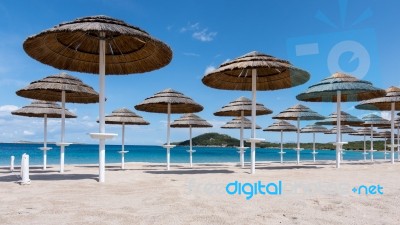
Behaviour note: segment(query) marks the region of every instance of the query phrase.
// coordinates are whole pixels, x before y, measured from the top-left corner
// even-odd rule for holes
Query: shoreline
[[[362,160],[347,160],[341,161],[341,164],[386,164],[390,165],[390,160],[378,159],[374,159],[373,163],[369,160],[366,161]],[[207,162],[195,163],[194,161],[193,165],[202,166],[214,166],[218,165],[237,166],[241,163],[237,162]],[[316,160],[314,163],[313,160],[302,160],[299,165],[305,164],[310,165],[314,164],[317,165],[321,164],[328,165],[335,165],[335,160]],[[295,159],[290,161],[284,161],[282,164],[278,161],[256,161],[256,165],[267,164],[288,165],[293,164],[297,164]],[[143,165],[147,164],[152,165],[166,165],[166,162],[129,162],[125,161],[125,165]],[[73,167],[78,166],[98,166],[98,163],[86,163],[78,164],[65,164],[65,166],[69,166]],[[43,164],[30,164],[30,168],[36,168],[41,169]],[[182,166],[188,166],[189,162],[180,163],[171,163],[171,165]],[[106,163],[106,167],[109,166],[115,167],[121,165],[120,161],[119,163]],[[59,164],[47,164],[47,167],[59,167]],[[9,169],[9,165],[7,166],[1,165],[0,169]],[[250,166],[250,162],[245,162],[245,166]],[[17,164],[13,168],[18,168],[21,166]],[[400,162],[396,158],[395,163]]]

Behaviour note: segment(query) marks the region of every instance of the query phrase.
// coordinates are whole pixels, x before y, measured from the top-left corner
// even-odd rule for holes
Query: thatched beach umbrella
[[[397,145],[398,157],[398,161],[400,161],[400,117],[397,117],[395,120],[395,125],[397,128]]]
[[[374,114],[370,114],[364,117],[361,119],[365,121],[364,126],[366,127],[370,127],[371,129],[371,144],[370,153],[371,161],[373,161],[373,152],[377,150],[374,150],[373,141],[374,140],[373,137],[374,137],[373,132],[373,128],[376,127],[387,127],[391,124],[390,123],[388,120],[384,119],[381,117]]]
[[[252,121],[246,118],[243,118],[243,123],[241,117],[236,117],[229,121],[224,125],[220,127],[224,129],[241,129],[242,126],[243,128],[244,129],[252,129]],[[256,125],[256,129],[260,129],[262,128],[258,125]]]
[[[341,111],[340,120],[341,118],[341,125],[358,126],[365,122],[364,121],[343,111]],[[318,121],[314,124],[321,125],[332,125],[336,126],[337,124],[337,113],[335,112],[336,113],[331,113],[326,119],[319,121]]]
[[[283,163],[283,154],[285,154],[285,152],[283,152],[283,132],[293,132],[297,131],[297,128],[293,125],[283,120],[280,120],[276,122],[264,129],[262,130],[265,131],[279,132],[281,133],[280,148],[280,153],[279,151],[280,157],[280,163]]]
[[[343,111],[341,111],[340,116],[340,123],[341,125],[358,126],[363,126],[364,121]],[[316,122],[316,124],[321,125],[337,125],[337,113],[335,112],[333,113],[331,113],[326,119]],[[343,142],[342,132],[340,132],[340,140],[342,141],[342,145],[343,144],[348,142]],[[344,153],[341,148],[342,154]]]
[[[392,132],[390,131],[383,131],[378,133],[377,138],[381,138],[384,139],[384,160],[387,160],[387,156],[386,155],[390,153],[387,153],[387,139],[391,140],[391,136]]]
[[[70,145],[71,143],[65,142],[65,118],[64,111],[66,102],[73,103],[81,103],[85,104],[98,102],[98,93],[91,87],[84,83],[79,79],[65,73],[59,73],[61,74],[52,75],[36,81],[31,82],[28,86],[24,88],[17,91],[16,94],[23,97],[39,100],[48,101],[56,101],[61,102],[62,107],[61,114],[61,141],[56,145],[60,146],[60,173],[64,173],[64,155],[65,147]]]
[[[366,148],[366,137],[367,135],[370,136],[371,144],[372,142],[373,135],[374,135],[378,134],[373,130],[372,131],[372,137],[371,134],[371,128],[367,127],[365,127],[358,129],[355,133],[351,133],[348,135],[357,136],[362,136],[364,137],[363,142],[364,142],[363,149],[363,153],[364,161],[366,161],[366,157],[368,154]]]
[[[386,96],[372,99],[361,102],[360,104],[355,106],[356,109],[370,110],[391,111],[391,162],[393,165],[394,161],[394,148],[395,146],[394,141],[395,117],[394,119],[395,109],[396,111],[400,110],[400,88],[392,86],[386,90]],[[386,159],[386,155],[385,153],[385,157]]]
[[[170,144],[170,114],[193,113],[203,111],[203,107],[194,101],[190,98],[181,93],[169,88],[157,93],[154,95],[145,99],[144,101],[134,107],[136,110],[155,113],[167,113],[167,140],[166,145],[162,145],[167,151],[167,170],[171,169],[170,168],[170,149],[176,146]]]
[[[316,154],[318,154],[318,152],[316,152],[315,143],[315,134],[318,133],[324,133],[328,131],[328,129],[326,127],[314,124],[310,125],[308,125],[300,130],[301,133],[312,133],[313,135],[313,153],[312,151],[313,158],[313,162],[317,161],[316,160]]]
[[[44,118],[44,140],[43,147],[38,148],[43,151],[43,169],[46,170],[47,166],[47,151],[52,149],[49,147],[47,147],[47,118],[61,118],[63,109],[57,104],[53,102],[41,101],[34,101],[28,105],[16,110],[11,112],[12,115],[16,115],[20,116],[31,117]],[[76,118],[77,116],[73,113],[64,108],[65,118]]]
[[[121,155],[121,168],[124,169],[124,154],[129,152],[130,151],[125,151],[124,145],[125,129],[125,125],[149,125],[150,123],[146,121],[140,116],[136,114],[130,110],[125,108],[119,108],[121,109],[114,110],[110,115],[106,115],[105,118],[105,123],[108,124],[122,125],[122,148],[119,152]]]
[[[296,96],[297,99],[301,101],[316,102],[337,102],[337,109],[336,111],[339,116],[337,116],[337,126],[341,128],[341,120],[340,116],[341,106],[341,102],[355,102],[369,99],[383,96],[386,91],[372,86],[372,83],[366,81],[360,80],[355,77],[346,74],[340,73],[335,73],[329,77],[324,79],[320,82],[316,84],[311,86],[304,92]],[[341,149],[343,144],[341,139],[340,128],[336,135],[336,167],[340,169],[340,161]]]
[[[52,28],[30,37],[25,41],[23,47],[27,54],[33,58],[43,63],[59,69],[89,73],[95,74],[99,74],[99,85],[100,89],[99,102],[99,133],[92,133],[90,137],[99,139],[99,182],[105,182],[105,140],[116,136],[116,134],[107,134],[105,131],[105,75],[113,74],[120,75],[149,72],[166,66],[172,60],[172,51],[166,44],[152,37],[146,32],[137,27],[128,24],[123,21],[105,16],[91,16],[77,19],[71,22],[62,23]]]
[[[309,73],[293,66],[288,61],[276,58],[275,57],[258,52],[251,52],[247,54],[222,64],[216,69],[205,75],[202,80],[204,84],[210,87],[218,89],[231,90],[252,90],[252,129],[250,141],[251,143],[251,173],[255,174],[255,144],[263,139],[257,139],[255,130],[256,124],[256,91],[284,89],[300,85],[308,81],[310,77]]]
[[[178,119],[177,119],[173,122],[172,122],[170,126],[174,128],[189,128],[189,138],[190,147],[188,151],[190,156],[189,159],[190,163],[190,167],[192,167],[192,153],[196,152],[192,148],[192,128],[208,128],[213,126],[205,120],[196,115],[192,113],[187,113],[189,114],[185,114]]]
[[[349,134],[357,132],[354,129],[347,125],[343,125],[342,127],[341,125],[340,133],[345,134]],[[325,132],[325,134],[337,134],[338,132],[338,128],[339,127],[335,126],[331,129],[327,131],[329,132]]]
[[[297,146],[296,150],[297,154],[297,164],[301,163],[300,162],[300,151],[302,150],[300,147],[300,120],[321,120],[326,118],[307,107],[303,105],[299,104],[296,105],[291,107],[281,112],[277,115],[272,117],[274,118],[272,119],[291,120],[297,121]]]
[[[340,131],[339,130],[340,134],[341,141],[342,139],[342,134],[349,134],[357,132],[354,129],[347,125],[342,125]],[[339,127],[335,126],[327,132],[324,134],[337,134],[338,132],[338,128]],[[341,156],[341,160],[343,160],[343,156],[344,152],[342,148],[340,151]],[[342,143],[344,144],[348,144],[348,142],[344,142],[342,141]]]
[[[236,117],[229,121],[220,128],[227,129],[241,129],[242,132],[243,130],[244,129],[252,129],[252,121],[248,119],[245,117]],[[240,148],[238,152],[240,155],[240,164],[243,169],[244,167],[244,151],[240,151]],[[257,125],[256,124],[256,129],[261,129],[261,127]],[[246,149],[246,147],[243,147],[243,149]]]
[[[251,116],[252,105],[252,101],[251,100],[247,98],[242,96],[226,105],[221,108],[221,109],[214,113],[215,116],[233,116],[237,117],[240,116],[243,120],[245,116]],[[239,148],[240,160],[242,168],[244,167],[244,156],[245,150],[249,147],[244,147],[243,128],[242,126],[240,129],[240,144]],[[256,115],[264,115],[271,114],[273,111],[267,108],[262,104],[256,103]]]

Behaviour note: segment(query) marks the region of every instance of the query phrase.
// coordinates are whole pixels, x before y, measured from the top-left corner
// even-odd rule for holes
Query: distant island
[[[240,140],[225,134],[213,133],[207,133],[197,136],[192,139],[193,146],[223,147],[236,147],[240,145]],[[353,150],[363,150],[364,141],[354,141],[347,144],[343,146],[344,149]],[[257,147],[264,148],[280,148],[280,143],[266,142],[262,142],[258,144],[257,143]],[[316,143],[316,149],[335,150],[335,146],[331,143]],[[384,150],[384,141],[374,141],[374,149],[379,150]],[[189,139],[184,141],[171,143],[178,146],[189,146]],[[312,143],[301,143],[301,148],[308,149],[312,149]],[[285,143],[283,148],[296,148],[296,143]],[[371,149],[370,148],[370,144],[367,140],[367,150]],[[250,147],[250,143],[245,142],[244,144],[246,147]],[[387,150],[390,151],[390,147],[387,147]]]

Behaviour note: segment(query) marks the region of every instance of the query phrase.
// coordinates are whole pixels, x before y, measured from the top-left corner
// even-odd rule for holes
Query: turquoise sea
[[[37,149],[43,145],[37,144],[16,144],[0,143],[0,166],[8,166],[10,163],[10,157],[15,155],[15,164],[19,165],[22,154],[27,153],[30,157],[30,165],[42,165],[42,151]],[[231,162],[239,162],[239,155],[236,148],[210,147],[193,147],[196,151],[193,155],[193,163],[208,163]],[[125,155],[125,162],[145,162],[162,163],[166,162],[166,150],[160,146],[143,146],[137,145],[129,146],[129,145],[124,148],[130,152]],[[65,156],[65,164],[94,164],[98,163],[98,145],[85,145],[77,144],[66,147]],[[279,149],[273,149],[257,148],[256,153],[256,161],[280,161]],[[171,149],[171,163],[187,163],[189,159],[188,147],[182,146]],[[116,145],[108,145],[106,148],[106,163],[119,163],[121,159],[119,152],[122,146]],[[48,151],[48,164],[59,164],[59,147],[54,145],[48,145],[54,149]],[[317,156],[317,160],[335,160],[335,151],[319,150]],[[345,151],[344,160],[362,160],[363,156],[361,151]],[[285,149],[286,154],[284,156],[284,161],[296,161],[296,152],[291,149]],[[301,160],[312,160],[311,150],[305,150],[301,152]],[[374,159],[384,159],[384,152],[374,152]],[[250,149],[245,154],[245,161],[250,161]]]

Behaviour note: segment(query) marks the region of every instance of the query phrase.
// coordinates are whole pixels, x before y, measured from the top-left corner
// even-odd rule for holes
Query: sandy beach
[[[258,163],[256,174],[251,175],[248,168],[242,169],[233,164],[200,164],[191,169],[185,164],[173,165],[170,171],[166,171],[164,164],[134,163],[127,163],[126,170],[120,171],[118,165],[107,165],[106,183],[97,183],[97,165],[67,165],[65,174],[59,174],[55,165],[47,171],[43,171],[39,168],[32,168],[30,177],[32,181],[30,185],[18,185],[16,173],[12,174],[4,167],[0,169],[0,224],[400,224],[400,181],[399,176],[400,164],[391,165],[385,161],[373,164],[357,162],[345,162],[341,169],[335,169],[333,163],[322,162],[313,164],[305,162],[298,166],[294,164]],[[254,183],[260,181],[265,183],[282,181],[282,195],[255,195],[247,201],[245,195],[228,195],[225,189],[227,184],[234,181]],[[383,194],[352,193],[352,188],[362,185],[379,185],[383,187]]]

